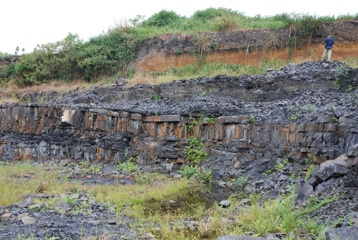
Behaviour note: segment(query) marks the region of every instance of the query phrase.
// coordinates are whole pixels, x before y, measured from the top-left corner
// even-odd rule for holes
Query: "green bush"
[[[162,27],[170,25],[179,21],[180,21],[181,17],[175,13],[176,12],[163,10],[155,14],[147,20],[142,22],[142,26],[151,27]]]
[[[227,31],[231,31],[235,30],[239,28],[240,24],[238,20],[235,16],[231,15],[223,15],[225,16],[218,17],[215,19],[214,24],[214,30],[221,32]]]
[[[199,171],[196,167],[192,166],[185,166],[183,167],[179,170],[179,172],[180,174],[187,178],[191,178],[197,175],[198,173],[199,175],[200,169]]]
[[[281,14],[279,14],[274,16],[273,19],[276,21],[281,22],[286,26],[288,26],[292,24],[293,23],[293,19],[291,18],[289,14],[285,13]]]
[[[193,166],[183,166],[179,171],[180,174],[189,179],[192,178],[194,178],[204,183],[211,183],[212,179],[212,172],[210,171],[202,171],[198,168]]]
[[[64,40],[39,46],[30,54],[22,55],[19,62],[15,67],[11,64],[5,69],[1,71],[1,77],[4,78],[14,77],[18,78],[19,84],[24,86],[43,83],[53,79],[69,80],[70,81],[77,79],[83,79],[91,81],[102,76],[113,75],[122,69],[122,73],[126,73],[128,65],[135,60],[135,49],[136,41],[130,34],[114,30],[107,33],[90,39],[88,42],[84,43],[79,39],[78,35],[69,34]]]
[[[135,162],[125,162],[121,163],[118,163],[117,168],[118,171],[135,172],[137,169],[137,163]]]
[[[190,164],[193,166],[198,166],[204,160],[208,158],[208,154],[205,151],[205,147],[203,143],[198,139],[194,137],[191,137],[189,140],[189,147],[188,147],[183,151],[186,156],[186,159],[189,160]]]
[[[49,64],[47,64],[48,55],[45,51],[41,50],[35,50],[32,54],[26,55],[21,58],[21,62],[16,66],[15,71],[16,75],[19,79],[19,84],[25,86],[47,82],[52,78]]]
[[[221,8],[206,8],[208,9],[196,11],[193,15],[191,19],[205,21],[210,21],[217,17],[237,15],[237,12],[229,9]]]
[[[117,71],[127,72],[127,67],[131,62],[135,60],[135,41],[131,39],[131,35],[120,31],[112,31],[107,34],[98,36],[90,39],[79,51],[77,61],[79,71],[82,73],[82,79],[92,80],[101,76],[117,74]]]

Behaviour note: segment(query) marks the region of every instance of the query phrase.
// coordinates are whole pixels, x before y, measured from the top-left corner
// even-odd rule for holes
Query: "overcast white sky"
[[[17,45],[20,49],[25,48],[26,52],[30,52],[35,48],[37,44],[44,44],[58,41],[64,39],[68,33],[78,34],[85,41],[106,31],[117,23],[127,19],[132,19],[139,15],[143,15],[147,18],[162,10],[168,10],[173,11],[182,16],[190,17],[196,10],[202,10],[212,7],[217,8],[222,7],[234,10],[243,13],[247,16],[253,16],[257,15],[266,16],[271,16],[282,13],[301,13],[319,16],[336,16],[349,14],[353,15],[358,13],[358,1],[354,0],[301,0],[295,1],[283,0],[170,0],[84,0],[2,0],[0,6],[0,52],[14,53]]]

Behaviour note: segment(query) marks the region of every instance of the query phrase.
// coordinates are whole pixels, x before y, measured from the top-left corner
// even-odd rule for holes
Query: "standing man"
[[[327,61],[330,61],[331,59],[332,52],[334,43],[334,39],[333,39],[330,34],[323,42],[324,46],[324,51],[322,56],[322,60],[323,62],[326,58],[327,56]]]

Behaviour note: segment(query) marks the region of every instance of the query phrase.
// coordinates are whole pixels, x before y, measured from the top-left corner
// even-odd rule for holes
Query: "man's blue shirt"
[[[328,38],[324,40],[326,50],[327,49],[332,49],[334,42],[333,38]]]

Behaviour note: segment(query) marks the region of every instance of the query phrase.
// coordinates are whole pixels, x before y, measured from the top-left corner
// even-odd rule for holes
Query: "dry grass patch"
[[[71,82],[52,80],[52,81],[38,85],[34,85],[29,87],[21,87],[16,84],[12,81],[2,86],[1,85],[0,98],[0,103],[4,104],[5,103],[16,103],[21,101],[25,95],[37,92],[37,93],[48,92],[54,91],[60,94],[62,94],[76,89],[81,90],[85,90],[91,88],[94,84],[89,82],[78,80]]]
[[[36,166],[29,162],[17,162],[15,163],[0,163],[0,178],[2,194],[0,196],[0,206],[4,206],[12,204],[19,201],[24,197],[30,194],[41,193],[57,194],[66,192],[69,189],[74,187],[81,188],[81,185],[76,183],[69,183],[64,175],[63,177],[57,168],[47,168],[43,166]]]

